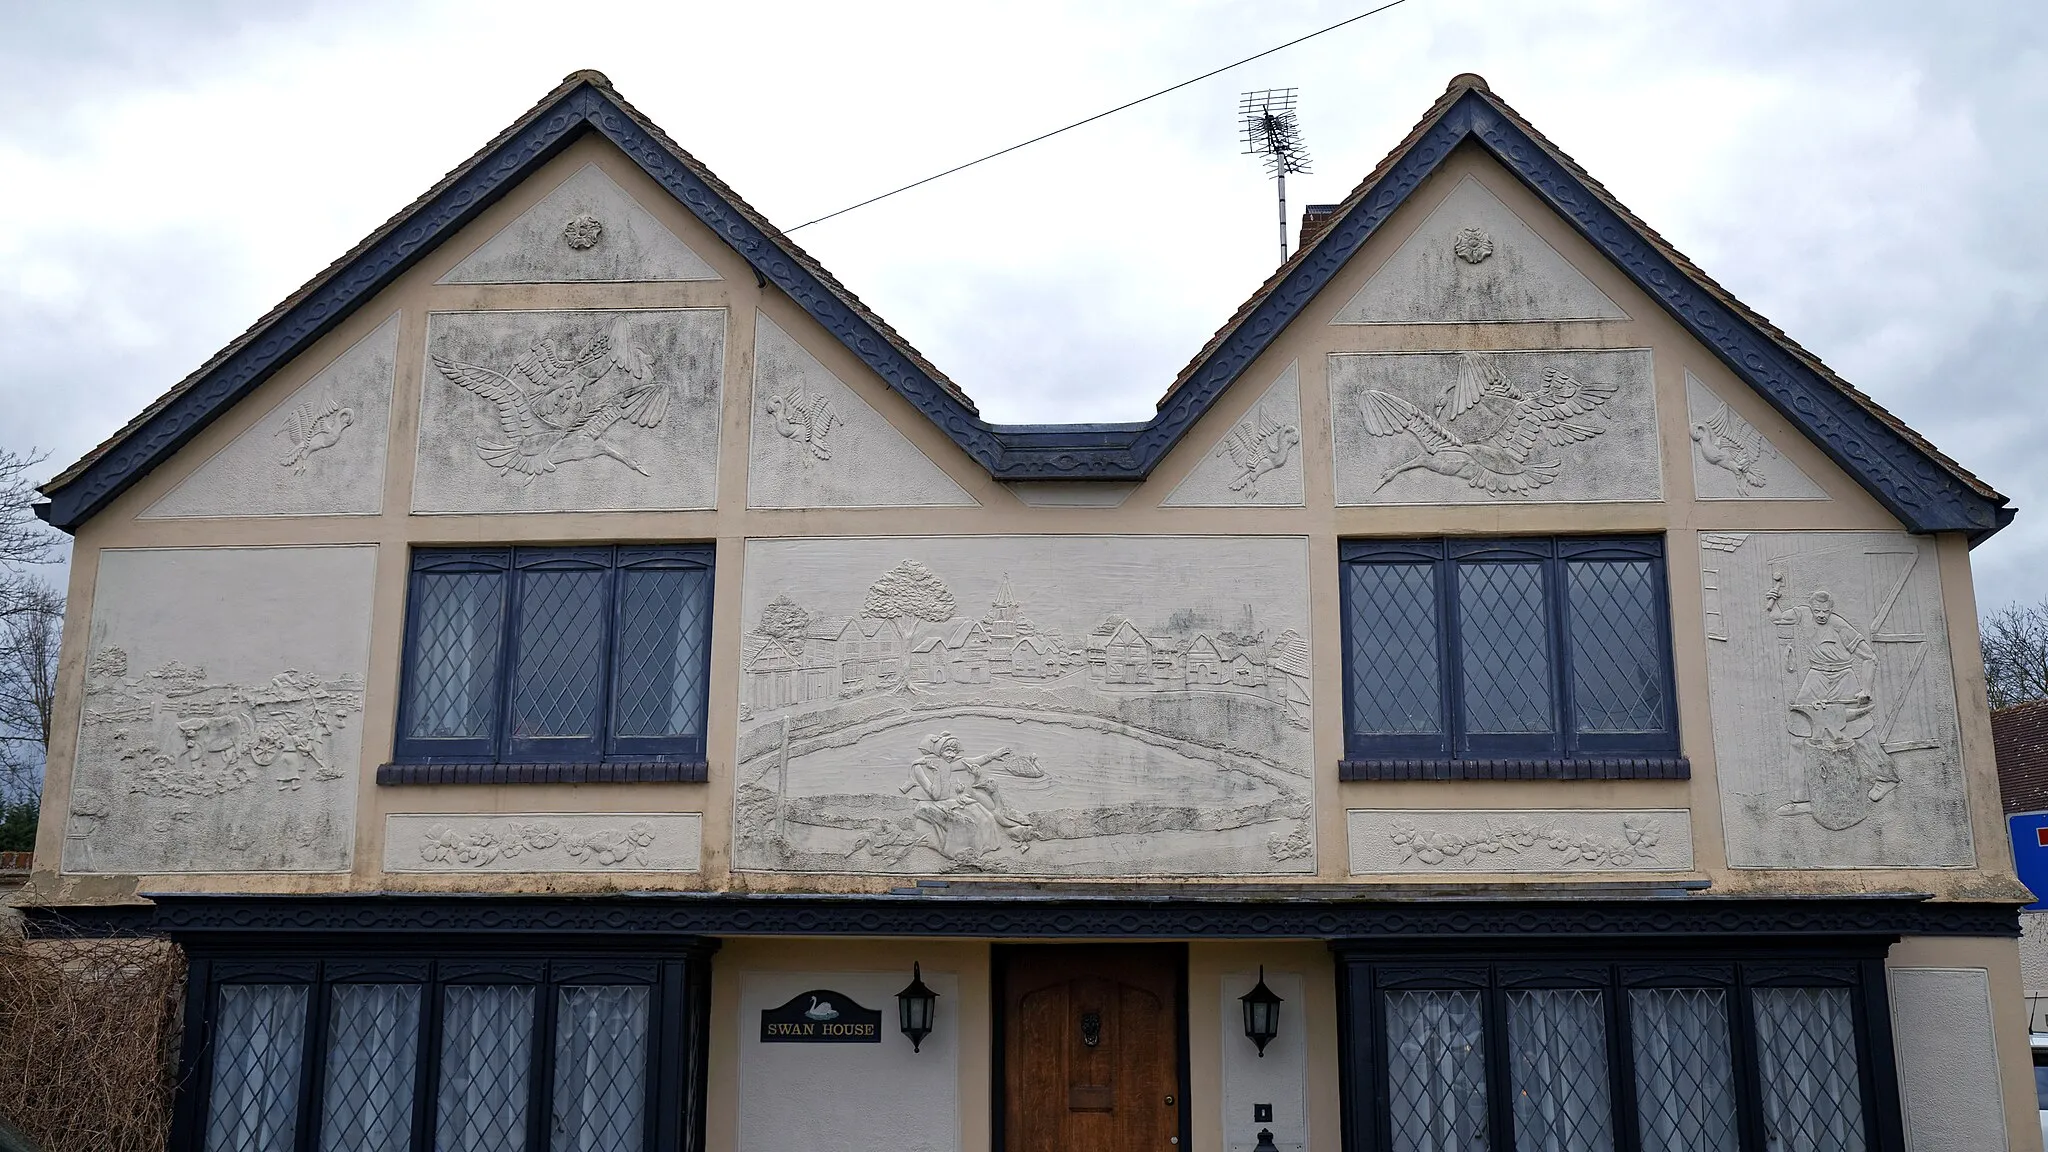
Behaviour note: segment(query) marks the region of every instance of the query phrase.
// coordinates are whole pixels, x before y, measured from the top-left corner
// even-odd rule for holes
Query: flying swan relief
[[[1456,383],[1446,388],[1430,413],[1401,397],[1375,389],[1363,390],[1357,401],[1367,432],[1376,437],[1412,436],[1420,452],[1382,473],[1372,491],[1377,491],[1402,474],[1418,469],[1465,480],[1471,487],[1495,494],[1527,495],[1557,479],[1563,462],[1551,457],[1547,449],[1592,440],[1607,429],[1581,419],[1607,402],[1619,389],[1618,384],[1583,382],[1561,369],[1544,369],[1541,384],[1530,391],[1516,385],[1490,357],[1466,354]]]

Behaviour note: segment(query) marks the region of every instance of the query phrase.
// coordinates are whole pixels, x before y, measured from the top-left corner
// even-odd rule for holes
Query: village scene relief
[[[749,541],[746,559],[734,863],[745,870],[858,873],[1096,876],[1303,873],[1314,871],[1310,671],[1305,542],[1294,538],[946,537]]]

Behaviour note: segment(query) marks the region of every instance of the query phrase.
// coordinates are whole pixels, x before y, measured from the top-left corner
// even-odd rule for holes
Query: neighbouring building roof
[[[2004,811],[2009,813],[2048,811],[2048,701],[2033,701],[1991,712],[1991,718],[1999,779]]]
[[[1909,527],[1919,531],[1958,530],[1981,540],[2011,520],[2005,500],[1708,278],[1470,74],[1459,76],[1395,150],[1332,213],[1311,239],[1241,306],[1168,388],[1151,421],[1127,424],[1004,426],[983,421],[968,396],[821,266],[623,99],[601,73],[575,72],[524,116],[43,489],[50,500],[37,511],[58,528],[74,529],[416,262],[581,135],[594,132],[610,140],[750,264],[763,281],[775,284],[998,479],[1140,480],[1456,147],[1468,141],[1489,151]]]

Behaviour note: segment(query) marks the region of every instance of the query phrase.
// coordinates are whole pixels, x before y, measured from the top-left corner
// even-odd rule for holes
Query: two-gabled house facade
[[[2003,500],[1714,284],[1467,75],[1196,356],[1143,425],[1004,427],[591,72],[580,74],[46,489],[48,520],[76,536],[58,723],[32,885],[46,929],[166,933],[191,957],[176,1146],[203,1149],[1215,1150],[2036,1148],[2014,908],[1974,626],[1968,549],[2011,518]]]

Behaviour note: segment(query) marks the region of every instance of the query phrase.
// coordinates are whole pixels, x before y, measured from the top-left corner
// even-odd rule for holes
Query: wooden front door
[[[1004,1152],[1170,1152],[1179,1145],[1184,1089],[1180,1079],[1181,993],[1186,953],[1179,946],[1020,946],[1000,951],[1003,1021]]]

